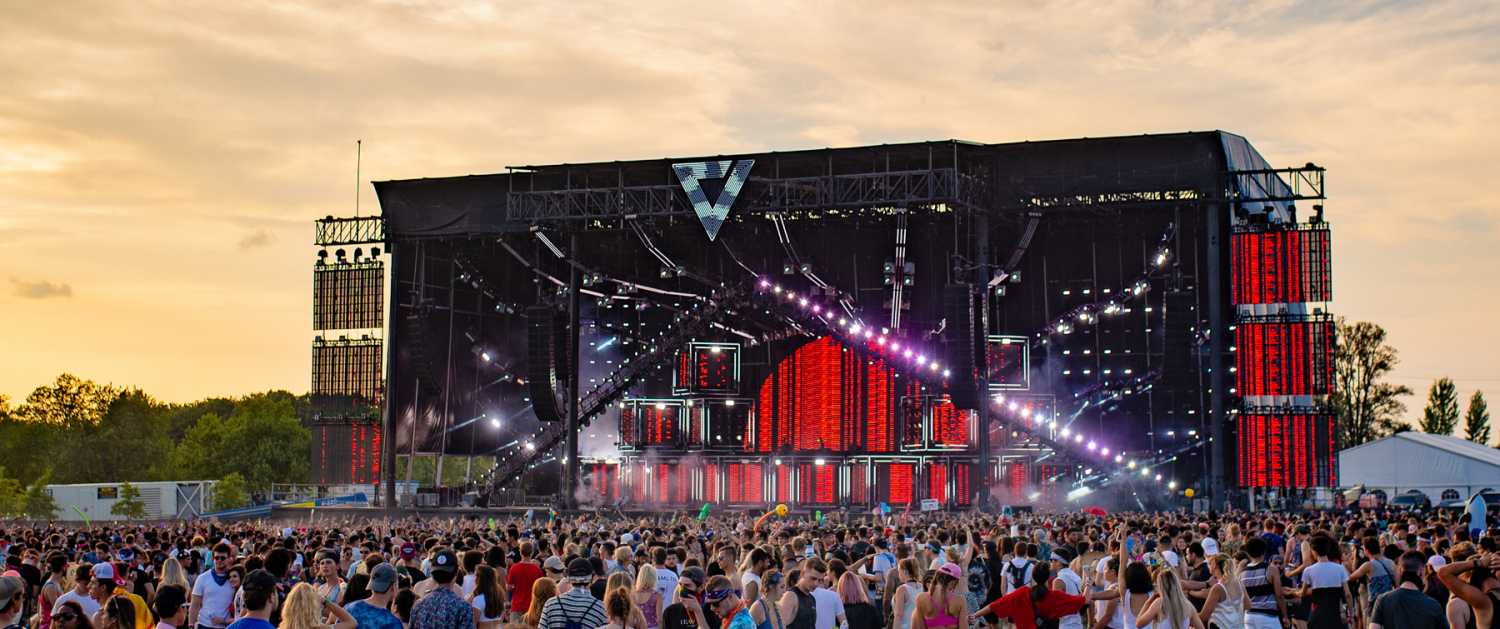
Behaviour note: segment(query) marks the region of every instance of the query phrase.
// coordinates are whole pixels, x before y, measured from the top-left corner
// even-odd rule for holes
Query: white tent
[[[1344,486],[1364,485],[1369,492],[1382,492],[1389,498],[1414,490],[1423,491],[1435,506],[1444,501],[1466,499],[1475,492],[1489,489],[1500,490],[1500,450],[1455,437],[1408,431],[1339,452],[1339,483]]]

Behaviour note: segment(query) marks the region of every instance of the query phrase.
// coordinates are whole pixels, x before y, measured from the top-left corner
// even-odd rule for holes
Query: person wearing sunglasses
[[[88,615],[79,602],[75,601],[63,601],[56,605],[51,616],[53,629],[93,629]]]
[[[724,629],[755,629],[755,623],[746,607],[739,597],[730,578],[724,575],[717,575],[708,579],[703,594],[703,599],[709,609],[722,618],[728,619],[723,625]]]

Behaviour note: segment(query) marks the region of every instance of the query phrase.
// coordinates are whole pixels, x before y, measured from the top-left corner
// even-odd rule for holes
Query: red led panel
[[[1239,479],[1241,486],[1257,488],[1301,488],[1333,486],[1336,482],[1335,468],[1337,448],[1333,416],[1327,415],[1303,414],[1241,414],[1238,419],[1239,455]]]
[[[595,463],[590,466],[588,472],[593,489],[607,501],[611,502],[617,500],[619,493],[618,466],[605,463]]]
[[[941,504],[947,502],[947,486],[948,466],[943,463],[933,463],[929,467],[928,497],[938,500]]]
[[[773,467],[773,473],[775,477],[775,481],[776,501],[780,503],[792,502],[794,495],[792,491],[792,467],[784,465],[777,465]]]
[[[619,422],[620,442],[622,445],[634,447],[640,445],[640,435],[638,430],[636,414],[636,408],[634,404],[628,404],[619,410]]]
[[[632,500],[638,504],[646,502],[652,480],[651,475],[646,472],[652,468],[644,464],[634,464],[632,488]]]
[[[1231,295],[1234,304],[1266,304],[1331,301],[1331,246],[1330,233],[1325,224],[1264,231],[1234,233],[1231,239],[1232,277]]]
[[[1333,375],[1334,322],[1327,319],[1300,321],[1241,322],[1235,331],[1236,342],[1236,378],[1237,396],[1250,396],[1326,395],[1330,392]]]
[[[691,389],[690,385],[694,380],[694,370],[692,352],[687,350],[678,352],[674,374],[674,389],[680,390],[685,389]]]
[[[734,367],[737,357],[736,351],[717,348],[695,348],[694,379],[694,388],[700,391],[736,391],[738,384]]]
[[[935,445],[939,446],[962,447],[970,445],[970,434],[971,416],[968,411],[960,411],[947,399],[942,399],[933,403],[932,412],[933,440]]]
[[[763,490],[764,472],[762,464],[752,463],[732,463],[727,466],[728,500],[732,503],[761,503],[765,501]]]
[[[986,342],[986,370],[988,383],[991,388],[1019,390],[1029,389],[1029,363],[1027,339],[1023,337],[1018,339],[990,337]]]
[[[893,373],[881,358],[849,350],[831,337],[822,337],[801,346],[781,362],[760,388],[755,451],[766,452],[781,449],[880,452],[891,450]]]
[[[969,506],[972,502],[969,482],[972,466],[968,464],[958,463],[953,465],[953,479],[954,483],[953,498],[955,503],[959,506],[964,507]]]
[[[868,463],[854,463],[849,466],[850,490],[849,503],[856,505],[869,505],[869,483],[868,479],[869,467]]]
[[[798,488],[799,502],[805,504],[833,504],[836,499],[837,466],[806,463],[799,463],[798,468],[799,479]]]
[[[1007,481],[1012,494],[1018,496],[1022,495],[1027,483],[1027,470],[1025,464],[1020,462],[1010,464]]]
[[[680,436],[677,422],[679,407],[675,405],[664,405],[664,408],[658,408],[655,404],[644,402],[638,406],[638,412],[643,430],[642,445],[678,445]]]
[[[718,465],[711,463],[707,463],[704,468],[704,501],[712,503],[720,503],[724,500],[719,490],[718,479]]]

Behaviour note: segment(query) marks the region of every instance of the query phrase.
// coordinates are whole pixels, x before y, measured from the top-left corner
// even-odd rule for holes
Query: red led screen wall
[[[1325,223],[1286,229],[1236,233],[1232,235],[1232,299],[1235,304],[1263,304],[1331,301],[1331,255],[1330,232]]]
[[[726,488],[727,498],[730,503],[743,504],[753,504],[765,502],[763,487],[764,478],[762,465],[757,463],[731,463],[726,466]]]
[[[931,410],[932,432],[932,439],[934,447],[968,447],[971,442],[971,427],[974,423],[972,412],[957,409],[948,398],[943,398],[934,402]]]
[[[1239,464],[1239,482],[1242,487],[1257,488],[1302,488],[1335,486],[1337,482],[1336,465],[1337,448],[1333,416],[1314,414],[1242,414],[1238,416]]]
[[[912,502],[916,493],[914,485],[917,474],[917,467],[916,463],[898,462],[875,462],[875,468],[876,500],[893,506],[900,505],[904,506]]]
[[[938,500],[941,504],[948,501],[947,481],[948,483],[948,465],[945,463],[933,463],[928,466],[928,488],[927,497]]]
[[[880,357],[851,350],[830,337],[822,337],[801,346],[779,364],[761,386],[754,449],[763,453],[778,449],[889,452],[894,450],[893,422],[894,394],[900,381]]]
[[[649,446],[654,445],[679,445],[682,437],[678,424],[678,414],[682,409],[678,406],[669,404],[659,405],[648,403],[642,403],[638,406],[637,413],[642,430],[641,445]]]
[[[804,504],[833,504],[837,496],[837,466],[829,465],[818,465],[814,463],[803,463],[798,465],[798,487],[799,491],[798,502]]]
[[[1322,319],[1280,322],[1240,322],[1235,332],[1237,396],[1278,396],[1325,395],[1330,392],[1333,370],[1334,322],[1326,317]]]
[[[312,469],[314,482],[327,484],[376,483],[380,481],[380,465],[381,431],[378,423],[328,423],[313,425],[313,446]]]
[[[862,462],[854,462],[849,465],[850,493],[849,500],[852,505],[866,505],[870,503],[869,496],[870,485],[868,476],[870,469],[870,464]]]
[[[999,390],[1029,390],[1029,340],[1025,337],[992,335],[986,341],[986,374],[989,388]]]
[[[705,343],[694,343],[678,353],[673,382],[674,393],[736,393],[739,389],[739,346],[731,344]]]
[[[635,447],[640,445],[640,436],[636,414],[636,406],[632,404],[627,404],[619,410],[619,426],[620,442],[622,446]]]
[[[612,502],[618,499],[620,490],[619,483],[619,465],[606,463],[592,463],[585,468],[590,487],[598,495],[607,501]]]

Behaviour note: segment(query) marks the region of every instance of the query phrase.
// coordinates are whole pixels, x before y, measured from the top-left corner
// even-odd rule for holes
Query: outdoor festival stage
[[[463,466],[483,505],[554,493],[566,504],[845,507],[904,506],[930,497],[947,507],[1066,499],[1107,485],[1148,486],[1157,497],[1192,489],[1221,499],[1241,488],[1300,490],[1334,485],[1332,420],[1322,405],[1330,380],[1329,249],[1321,167],[1274,169],[1239,135],[1204,132],[1005,144],[945,141],[757,154],[516,167],[502,174],[376,182],[382,216],[319,220],[315,293],[314,399],[319,415],[312,459],[324,482],[400,481],[396,454],[441,454],[442,466]],[[375,256],[347,258],[346,247],[383,246]],[[474,465],[472,457],[496,457],[493,469]]]

